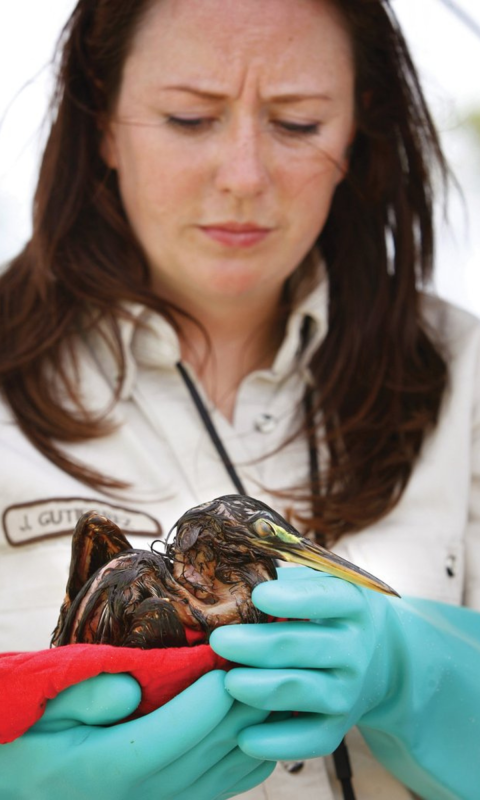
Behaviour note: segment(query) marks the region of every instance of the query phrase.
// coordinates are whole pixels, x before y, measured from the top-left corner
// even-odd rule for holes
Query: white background
[[[442,0],[392,0],[392,5],[399,18],[417,64],[425,91],[441,134],[445,150],[462,188],[463,200],[453,190],[448,205],[449,225],[445,222],[441,207],[438,214],[438,250],[436,288],[439,294],[480,315],[480,135],[475,136],[467,121],[471,110],[480,110],[480,40],[446,8]],[[0,264],[15,254],[29,236],[31,204],[38,161],[44,139],[42,124],[46,112],[51,85],[50,62],[57,37],[74,4],[74,0],[18,0],[14,3],[0,0]],[[480,0],[453,0],[468,13],[480,27]]]

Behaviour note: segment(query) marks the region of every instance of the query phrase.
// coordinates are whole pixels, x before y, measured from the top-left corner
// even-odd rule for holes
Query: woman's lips
[[[243,224],[231,224],[223,226],[201,226],[201,230],[210,238],[219,243],[228,247],[247,248],[255,245],[263,241],[271,232],[272,228],[260,228],[253,225]]]

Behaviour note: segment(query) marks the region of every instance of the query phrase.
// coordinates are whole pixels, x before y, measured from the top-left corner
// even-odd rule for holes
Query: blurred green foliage
[[[480,145],[480,108],[471,111],[468,115],[466,120],[466,124],[469,130],[475,138],[478,145]]]

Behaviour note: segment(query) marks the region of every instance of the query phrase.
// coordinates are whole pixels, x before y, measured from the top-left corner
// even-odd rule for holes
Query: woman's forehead
[[[342,18],[330,0],[216,0],[157,0],[137,30],[123,75],[167,85],[196,86],[207,92],[232,94],[232,81],[240,89],[245,80],[264,82],[264,91],[284,94],[324,92],[351,77],[353,60],[350,38]]]

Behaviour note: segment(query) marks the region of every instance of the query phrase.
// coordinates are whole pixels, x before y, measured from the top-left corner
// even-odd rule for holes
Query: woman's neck
[[[251,306],[243,308],[230,309],[224,313],[196,315],[196,322],[183,318],[179,321],[182,329],[180,334],[182,357],[193,368],[207,395],[217,408],[231,421],[233,417],[236,398],[239,386],[243,379],[253,371],[271,366],[283,338],[286,321],[279,311],[277,302],[266,312],[265,305],[258,309]]]

